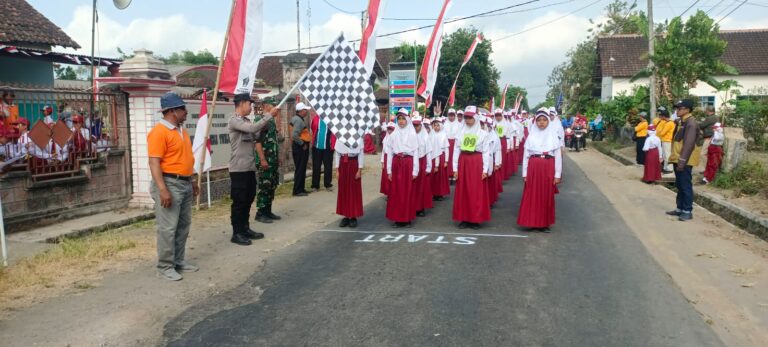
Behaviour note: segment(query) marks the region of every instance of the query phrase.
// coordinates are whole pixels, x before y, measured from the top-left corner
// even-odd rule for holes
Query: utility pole
[[[301,49],[300,28],[300,0],[296,0],[296,12],[297,40],[297,45],[298,43],[297,52],[301,54]]]
[[[650,120],[656,119],[656,79],[653,61],[649,58],[654,55],[654,45],[655,37],[653,17],[653,7],[652,0],[647,0],[648,30],[649,33],[648,38],[648,51],[649,57],[648,68],[651,73],[649,79],[650,108],[649,112]]]
[[[91,57],[91,64],[90,68],[91,72],[90,78],[91,90],[89,116],[93,119],[95,99],[95,91],[94,86],[95,74],[94,70],[95,66],[94,62],[95,48],[95,28],[97,17],[97,1],[93,0],[92,11],[92,18]]]

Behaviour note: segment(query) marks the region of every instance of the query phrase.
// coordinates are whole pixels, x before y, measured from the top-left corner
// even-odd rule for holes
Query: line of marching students
[[[476,106],[468,106],[463,110],[449,109],[447,117],[425,119],[416,112],[410,113],[405,109],[400,109],[393,120],[385,125],[383,144],[380,192],[387,196],[386,218],[393,222],[395,228],[410,227],[416,218],[425,216],[435,201],[440,201],[450,194],[450,184],[455,185],[452,219],[462,228],[478,229],[482,223],[491,220],[491,210],[503,189],[503,182],[517,173],[518,166],[522,165],[522,176],[525,182],[517,223],[526,228],[547,231],[555,221],[555,196],[562,172],[562,137],[556,112],[542,107],[532,118],[524,111],[520,114],[498,110],[492,116],[481,113]],[[338,206],[344,206],[352,198],[344,197],[340,188]],[[355,178],[357,182],[352,195],[359,195],[359,174]],[[345,217],[341,226],[350,226],[342,209],[336,210]],[[339,170],[339,186],[343,186],[342,180],[343,170]]]

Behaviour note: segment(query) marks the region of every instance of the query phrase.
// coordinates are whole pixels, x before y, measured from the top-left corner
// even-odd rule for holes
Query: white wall
[[[768,88],[768,75],[738,75],[736,76],[716,76],[717,80],[721,81],[729,79],[735,80],[743,86],[738,89],[745,95],[751,88],[760,87]],[[639,79],[634,82],[630,82],[630,78],[624,78],[614,77],[611,93],[612,98],[623,92],[630,94],[634,86],[639,85],[648,85],[648,78]],[[691,94],[699,96],[715,96],[715,107],[717,110],[724,101],[725,93],[716,92],[714,88],[703,82],[699,81],[696,88],[691,89]]]

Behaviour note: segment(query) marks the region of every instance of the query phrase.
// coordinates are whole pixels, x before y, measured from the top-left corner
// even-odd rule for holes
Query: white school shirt
[[[418,144],[418,150],[417,154],[419,159],[426,156],[426,165],[425,174],[431,173],[432,167],[431,162],[432,142],[429,136],[426,131],[422,126],[421,132],[417,132]]]
[[[477,128],[477,134],[478,138],[476,146],[476,152],[482,153],[483,163],[482,172],[487,172],[490,165],[490,162],[488,154],[489,150],[487,132]],[[454,146],[453,162],[451,163],[454,172],[458,172],[459,157],[461,154],[461,145],[463,141],[463,137],[465,133],[470,131],[465,127],[457,134],[456,143]],[[474,128],[479,127],[481,126],[477,123]]]
[[[358,164],[358,168],[362,169],[364,166],[364,141],[362,137],[359,140],[358,148],[352,149],[347,146],[341,141],[336,141],[334,148],[334,168],[338,168],[339,166],[342,155],[347,155],[350,157],[356,157]]]
[[[560,148],[558,148],[548,153],[548,154],[554,157],[555,163],[555,178],[561,178],[562,168],[562,157]],[[527,148],[524,151],[523,167],[522,176],[527,178],[527,171],[528,163],[530,156],[543,154],[542,152],[531,150]]]
[[[663,151],[661,150],[661,146],[662,146],[660,138],[656,136],[655,132],[649,131],[649,135],[646,139],[643,149],[646,152],[653,148],[660,149],[657,151],[660,159],[664,158],[663,157]]]

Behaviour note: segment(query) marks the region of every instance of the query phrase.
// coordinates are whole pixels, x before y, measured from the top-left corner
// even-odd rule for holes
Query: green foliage
[[[716,177],[712,184],[716,187],[724,189],[734,189],[737,194],[754,195],[761,193],[768,198],[768,171],[763,163],[757,161],[744,161],[731,172],[720,172]]]
[[[77,75],[76,71],[70,66],[68,65],[66,66],[54,67],[54,74],[56,79],[63,80],[77,80]]]
[[[167,57],[159,57],[164,63],[172,65],[218,65],[219,62],[217,57],[207,50],[198,51],[197,53],[188,50],[184,50],[180,52],[175,52]]]
[[[730,119],[731,125],[742,128],[746,138],[754,140],[754,145],[764,147],[768,144],[765,137],[766,131],[768,127],[768,99],[764,98],[751,98],[747,97],[731,100],[729,103],[734,106],[733,114]]]

